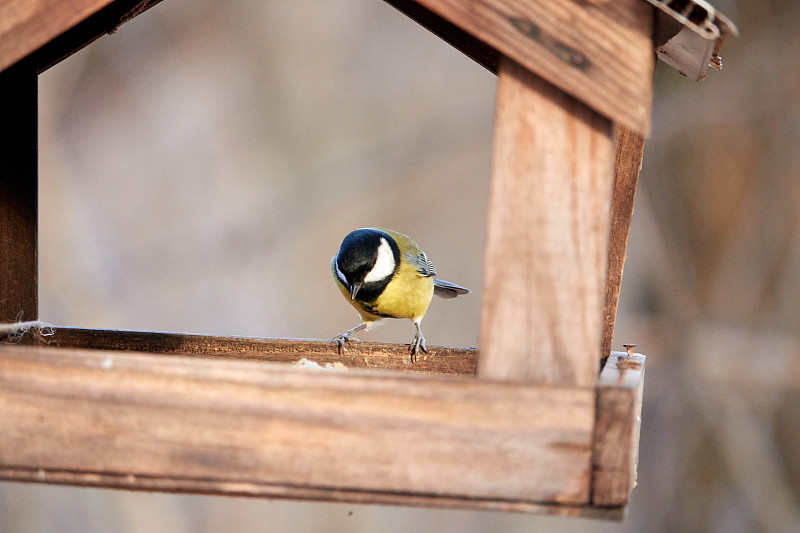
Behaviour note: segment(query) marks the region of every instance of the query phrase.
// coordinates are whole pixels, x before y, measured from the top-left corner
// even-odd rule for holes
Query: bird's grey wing
[[[434,280],[434,294],[440,297],[448,299],[453,298],[457,296],[472,293],[469,289],[447,281],[436,278]]]
[[[424,277],[434,277],[437,273],[435,267],[431,261],[427,258],[426,253],[422,252],[418,255],[410,254],[406,254],[406,258],[411,264],[415,266],[418,272]]]

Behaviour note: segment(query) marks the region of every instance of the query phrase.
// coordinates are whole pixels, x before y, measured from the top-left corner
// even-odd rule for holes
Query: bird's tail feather
[[[469,289],[447,281],[436,278],[434,280],[434,294],[437,296],[448,299],[457,297],[457,296],[471,293]]]

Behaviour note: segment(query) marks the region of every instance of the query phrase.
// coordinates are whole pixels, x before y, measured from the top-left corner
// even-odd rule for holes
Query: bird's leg
[[[416,357],[420,349],[425,353],[427,353],[426,342],[421,330],[420,323],[418,322],[414,322],[416,329],[416,333],[414,338],[410,346],[411,359],[412,363],[416,361]]]
[[[350,335],[367,328],[368,323],[362,323],[357,326],[350,329],[344,333],[336,335],[332,340],[332,342],[336,342],[338,345],[338,350],[340,354],[345,342],[350,341],[360,341],[356,338]]]

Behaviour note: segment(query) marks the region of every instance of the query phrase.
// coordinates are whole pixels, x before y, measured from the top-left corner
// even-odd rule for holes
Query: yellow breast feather
[[[368,303],[370,308],[375,312],[381,315],[397,318],[407,318],[415,322],[421,320],[425,314],[433,296],[434,281],[432,277],[423,277],[412,264],[402,262],[399,267],[392,281],[375,301]]]

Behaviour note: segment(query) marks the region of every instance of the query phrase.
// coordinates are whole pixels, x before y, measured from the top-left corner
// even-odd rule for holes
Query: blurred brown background
[[[430,344],[477,346],[495,77],[380,1],[315,2],[167,0],[40,76],[40,318],[56,325],[272,337],[328,338],[356,324],[358,318],[334,287],[327,267],[344,234],[357,227],[380,224],[412,235],[431,256],[443,278],[474,288],[473,296],[433,303],[424,324]],[[652,134],[646,145],[614,345],[635,341],[648,358],[638,485],[624,524],[521,515],[135,493],[0,483],[0,532],[79,532],[453,531],[800,532],[800,200],[800,3],[793,0],[746,2],[716,0],[714,4],[739,24],[742,35],[723,46],[724,70],[697,84],[658,64]],[[369,340],[409,342],[413,326],[398,321],[366,335]]]

